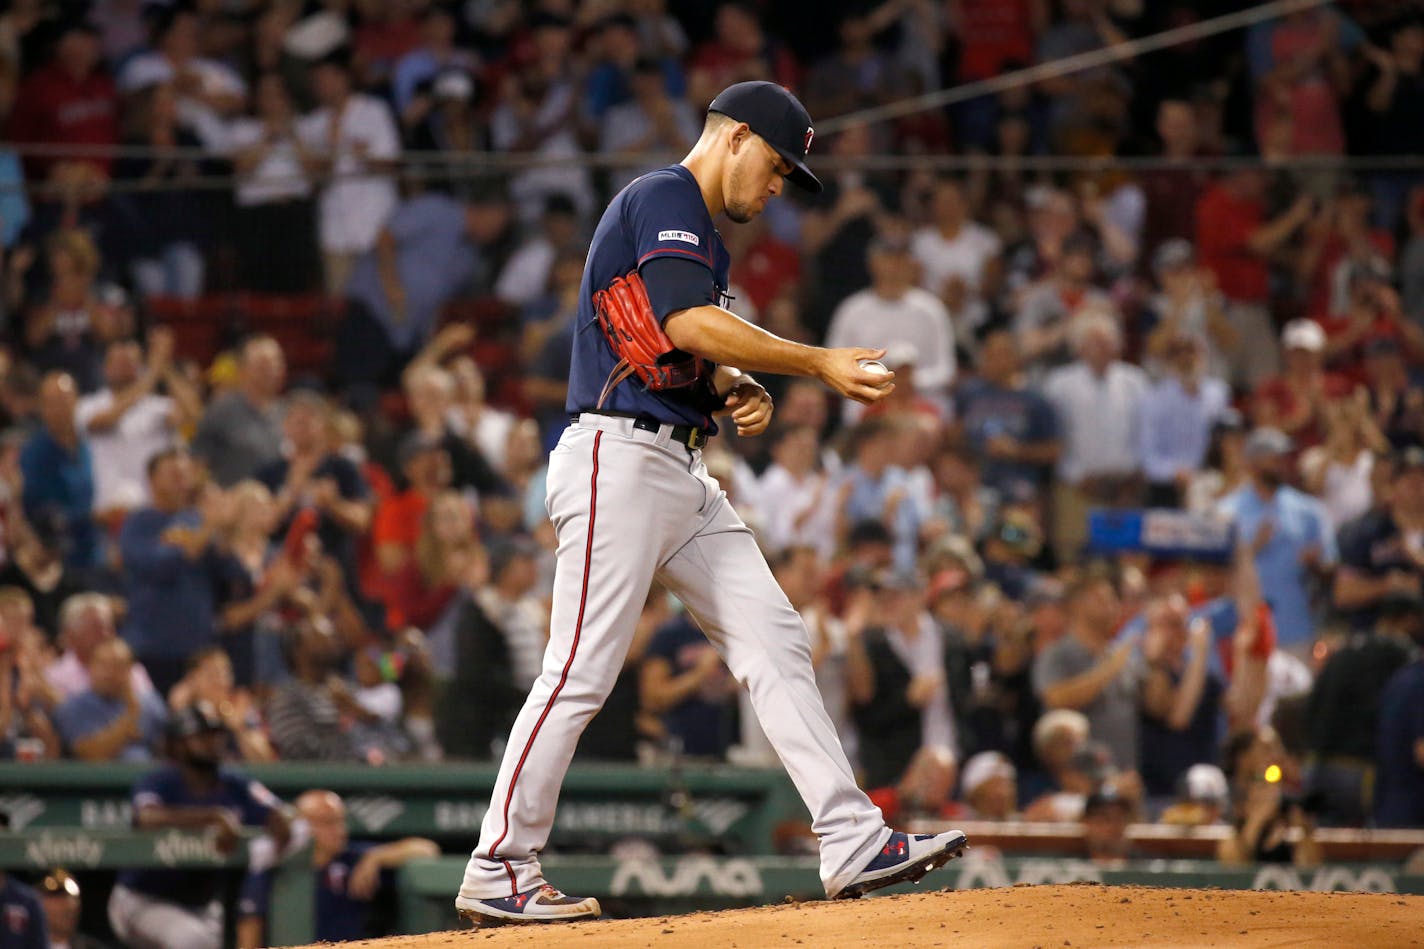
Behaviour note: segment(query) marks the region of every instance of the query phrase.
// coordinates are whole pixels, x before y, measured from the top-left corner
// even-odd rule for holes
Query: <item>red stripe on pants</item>
[[[595,433],[590,494],[589,520],[579,609],[569,656],[563,668],[560,680],[552,692],[528,739],[511,778],[503,809],[504,830],[488,851],[488,859],[495,860],[498,848],[509,833],[509,812],[515,786],[536,738],[553,705],[565,684],[578,647],[585,611],[591,565],[591,555],[595,528],[598,464],[598,451],[603,431]],[[509,861],[502,861],[511,880],[512,895],[517,895],[517,878]]]

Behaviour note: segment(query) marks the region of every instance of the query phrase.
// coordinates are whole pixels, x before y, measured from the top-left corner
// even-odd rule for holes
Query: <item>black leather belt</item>
[[[693,450],[698,450],[704,447],[708,439],[708,435],[705,429],[685,424],[671,424],[671,440]],[[640,430],[656,433],[666,424],[648,416],[632,416],[608,412],[586,411],[570,415],[570,423],[577,423],[581,415],[585,414],[621,418],[632,418],[633,427]]]

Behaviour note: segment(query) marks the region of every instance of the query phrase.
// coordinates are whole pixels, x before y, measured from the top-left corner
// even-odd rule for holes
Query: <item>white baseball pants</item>
[[[541,673],[514,723],[477,847],[466,868],[460,894],[473,900],[506,897],[544,883],[537,856],[548,840],[562,783],[582,730],[600,708],[620,671],[649,587],[655,578],[683,603],[749,695],[758,719],[812,815],[812,827],[820,842],[821,877],[828,893],[838,890],[864,867],[890,836],[880,811],[858,787],[815,681],[806,629],[776,582],[754,539],[696,453],[670,439],[670,425],[655,433],[634,429],[631,419],[585,414],[565,432],[549,459],[547,506],[559,539],[550,636]]]

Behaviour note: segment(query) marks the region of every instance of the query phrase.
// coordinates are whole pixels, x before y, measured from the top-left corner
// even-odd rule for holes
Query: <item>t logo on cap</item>
[[[812,143],[814,135],[814,129],[810,127],[806,129],[803,149],[803,153],[808,153]]]

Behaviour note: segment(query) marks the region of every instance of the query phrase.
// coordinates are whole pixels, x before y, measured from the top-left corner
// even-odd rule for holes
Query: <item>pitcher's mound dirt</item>
[[[1313,947],[1389,949],[1424,945],[1424,897],[1379,894],[1161,889],[1080,884],[1005,888],[876,897],[850,902],[817,902],[675,916],[538,927],[520,926],[391,938],[346,945],[368,949],[485,949],[537,945],[539,949],[679,946],[753,949],[802,945],[811,949],[848,946],[1046,949],[1104,947]]]

